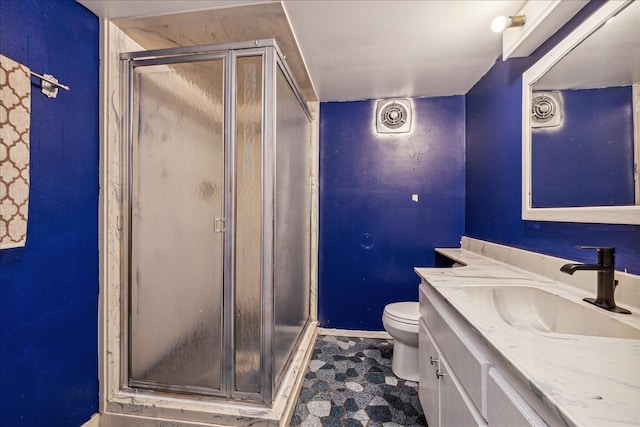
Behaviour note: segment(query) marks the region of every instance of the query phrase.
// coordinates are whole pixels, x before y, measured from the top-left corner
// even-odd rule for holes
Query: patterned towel
[[[19,247],[25,246],[27,227],[29,187],[29,166],[30,98],[31,94],[30,71],[27,67],[16,62],[0,54],[0,249]]]

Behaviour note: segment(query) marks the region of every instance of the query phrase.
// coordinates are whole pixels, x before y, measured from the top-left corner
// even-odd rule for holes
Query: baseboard
[[[100,415],[101,414],[97,413],[93,415],[92,416],[88,421],[84,423],[81,427],[100,427]]]

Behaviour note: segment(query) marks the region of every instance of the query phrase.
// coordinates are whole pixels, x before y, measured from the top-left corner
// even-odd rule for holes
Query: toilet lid
[[[419,314],[419,306],[418,302],[400,302],[396,303],[389,304],[385,307],[384,311],[387,316],[392,319],[400,322],[414,324],[418,324]]]

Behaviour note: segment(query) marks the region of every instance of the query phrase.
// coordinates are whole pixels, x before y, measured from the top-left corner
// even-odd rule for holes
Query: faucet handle
[[[613,269],[615,261],[615,247],[584,246],[576,246],[576,248],[581,249],[595,249],[597,252],[597,259],[598,265],[601,265],[609,267]]]
[[[590,246],[588,246],[590,245],[576,245],[578,246],[574,246],[578,249],[593,249],[597,250],[598,254],[602,253],[603,254],[614,254],[615,252],[615,248],[613,247]]]

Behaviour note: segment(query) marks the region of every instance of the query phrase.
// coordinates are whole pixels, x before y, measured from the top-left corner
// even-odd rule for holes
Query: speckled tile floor
[[[418,397],[418,383],[400,379],[393,374],[391,367],[391,358],[393,350],[393,340],[380,339],[325,336],[320,335],[316,342],[290,426],[359,427],[427,426]]]

